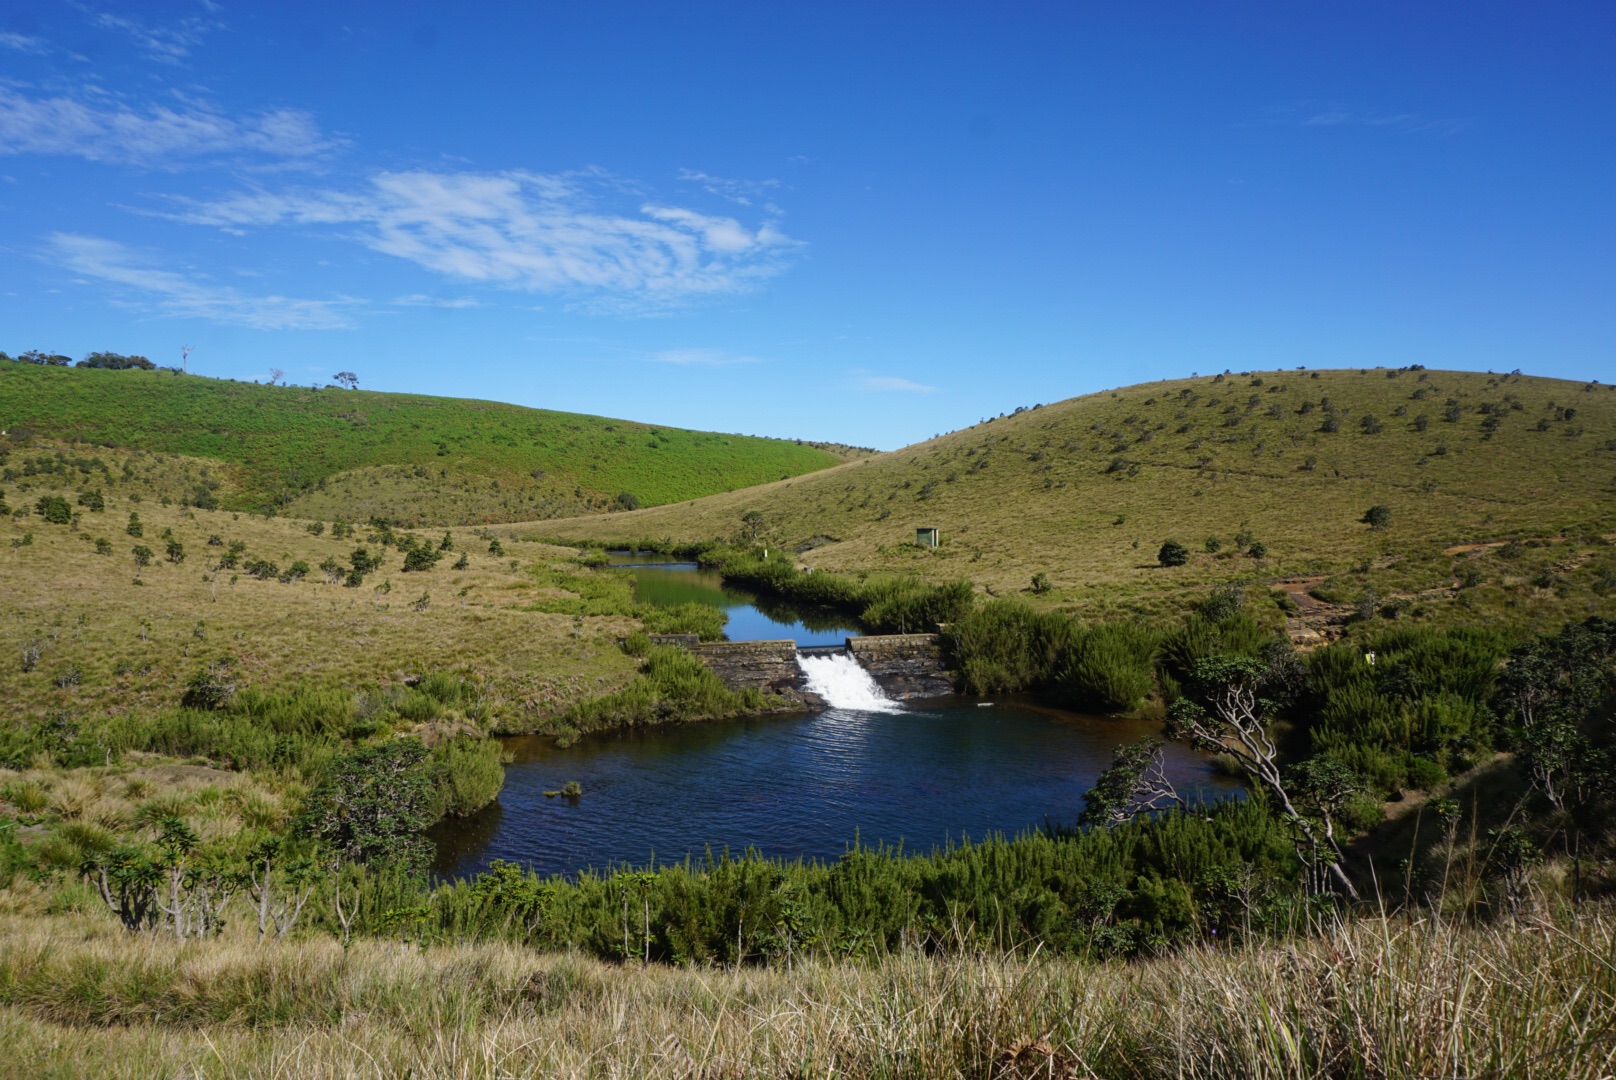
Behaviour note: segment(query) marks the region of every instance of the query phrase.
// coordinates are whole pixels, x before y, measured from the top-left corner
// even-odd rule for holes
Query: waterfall
[[[903,707],[886,696],[873,678],[849,652],[832,655],[805,655],[799,652],[797,660],[806,678],[808,690],[822,698],[831,708],[868,712],[901,712]]]

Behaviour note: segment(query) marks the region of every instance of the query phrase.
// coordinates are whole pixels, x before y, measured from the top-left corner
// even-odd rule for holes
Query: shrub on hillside
[[[72,509],[67,500],[59,496],[43,496],[36,501],[35,512],[49,523],[56,524],[69,524],[72,517]]]
[[[1369,524],[1373,530],[1383,530],[1388,527],[1391,519],[1391,513],[1390,508],[1384,505],[1377,504],[1369,508],[1360,519],[1360,523]]]
[[[228,664],[214,663],[198,670],[187,683],[180,702],[184,707],[203,710],[217,710],[227,705],[236,692],[235,683],[230,679]]]
[[[442,556],[442,551],[427,546],[409,548],[405,556],[403,567],[404,572],[424,571],[431,570]]]
[[[74,366],[81,368],[120,370],[135,369],[154,370],[156,365],[146,357],[137,355],[124,355],[111,352],[92,352]]]
[[[278,577],[280,572],[278,564],[272,561],[260,558],[247,560],[242,569],[250,576],[259,580],[272,580]]]
[[[1158,552],[1158,563],[1164,567],[1175,567],[1185,565],[1189,560],[1189,551],[1184,545],[1175,540],[1168,540],[1163,543]]]

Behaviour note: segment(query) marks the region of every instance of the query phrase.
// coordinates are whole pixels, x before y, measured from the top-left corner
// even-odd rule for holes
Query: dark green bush
[[[333,762],[320,784],[311,792],[297,821],[297,831],[351,861],[395,868],[409,875],[425,874],[432,850],[424,832],[434,819],[432,811],[439,797],[435,790],[426,747],[414,739],[397,739],[349,752]]]
[[[35,503],[35,512],[49,523],[64,525],[70,523],[72,516],[72,508],[66,499],[59,496],[43,496]]]
[[[1157,686],[1155,663],[1160,637],[1156,631],[1142,625],[1130,623],[1101,623],[1083,627],[1062,659],[1057,674],[1057,688],[1061,700],[1077,708],[1108,713],[1137,709]]]
[[[1158,552],[1158,563],[1164,567],[1175,567],[1185,565],[1189,560],[1189,551],[1183,544],[1175,540],[1167,540],[1161,546]]]
[[[1058,664],[1073,644],[1077,632],[1071,618],[1063,614],[1038,610],[1017,599],[994,599],[950,622],[943,639],[945,654],[962,690],[972,693],[993,694],[1046,688],[1054,681]]]

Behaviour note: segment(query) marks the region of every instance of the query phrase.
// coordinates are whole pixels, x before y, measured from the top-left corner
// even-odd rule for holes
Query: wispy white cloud
[[[644,359],[654,362],[685,366],[704,366],[713,367],[760,363],[759,358],[743,355],[737,355],[714,349],[693,348],[665,350],[648,355]]]
[[[47,51],[47,47],[44,41],[38,38],[14,32],[0,31],[0,48],[8,49],[19,52],[41,54]]]
[[[48,240],[48,257],[74,273],[128,290],[145,299],[119,302],[131,307],[146,307],[166,315],[206,319],[216,322],[264,330],[345,328],[352,325],[348,312],[360,302],[353,299],[313,300],[274,295],[253,297],[231,287],[217,285],[156,267],[123,244],[102,238],[78,234],[54,233]]]
[[[470,297],[456,297],[452,298],[434,297],[417,293],[398,297],[392,300],[391,304],[397,306],[424,307],[447,309],[466,309],[482,306],[477,299]]]
[[[1387,130],[1400,133],[1446,135],[1454,134],[1469,126],[1468,121],[1448,118],[1434,118],[1415,112],[1381,112],[1336,106],[1321,106],[1315,103],[1299,103],[1268,109],[1269,123],[1312,128],[1353,127]]]
[[[238,120],[194,101],[181,103],[179,107],[153,106],[139,110],[112,100],[90,100],[66,96],[33,99],[11,88],[0,86],[0,154],[72,155],[94,161],[133,163],[162,168],[178,168],[206,158],[258,158],[286,162],[313,159],[337,147],[340,141],[323,134],[310,113],[283,107]]]
[[[190,52],[201,43],[207,32],[216,27],[217,23],[202,16],[191,16],[166,24],[155,24],[130,16],[102,12],[96,15],[93,22],[99,28],[124,35],[152,58],[167,63],[177,63],[189,56]]]
[[[169,217],[233,231],[278,225],[354,229],[350,234],[366,246],[454,278],[538,292],[567,294],[583,309],[640,312],[679,307],[699,297],[743,292],[782,270],[789,255],[800,246],[768,219],[753,227],[734,219],[656,203],[642,203],[633,211],[599,206],[602,196],[622,197],[625,185],[604,173],[542,174],[519,171],[495,173],[422,171],[379,173],[357,190],[250,191],[214,202],[185,202]]]
[[[778,179],[766,179],[758,181],[717,177],[698,170],[680,169],[678,175],[680,181],[698,184],[709,193],[744,206],[751,206],[754,201],[783,186]]]
[[[854,383],[862,389],[879,392],[934,393],[940,392],[939,388],[899,377],[872,375],[862,375],[854,377]]]

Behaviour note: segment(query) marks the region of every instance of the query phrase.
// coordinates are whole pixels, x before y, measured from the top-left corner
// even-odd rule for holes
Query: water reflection
[[[635,577],[635,597],[639,602],[667,606],[695,602],[719,608],[729,614],[725,632],[730,641],[775,640],[792,639],[800,645],[832,645],[842,643],[846,637],[860,633],[855,621],[842,613],[802,609],[775,598],[761,598],[743,590],[725,586],[718,571],[700,568],[696,563],[672,557],[643,553],[612,553],[611,565],[632,569]]]

